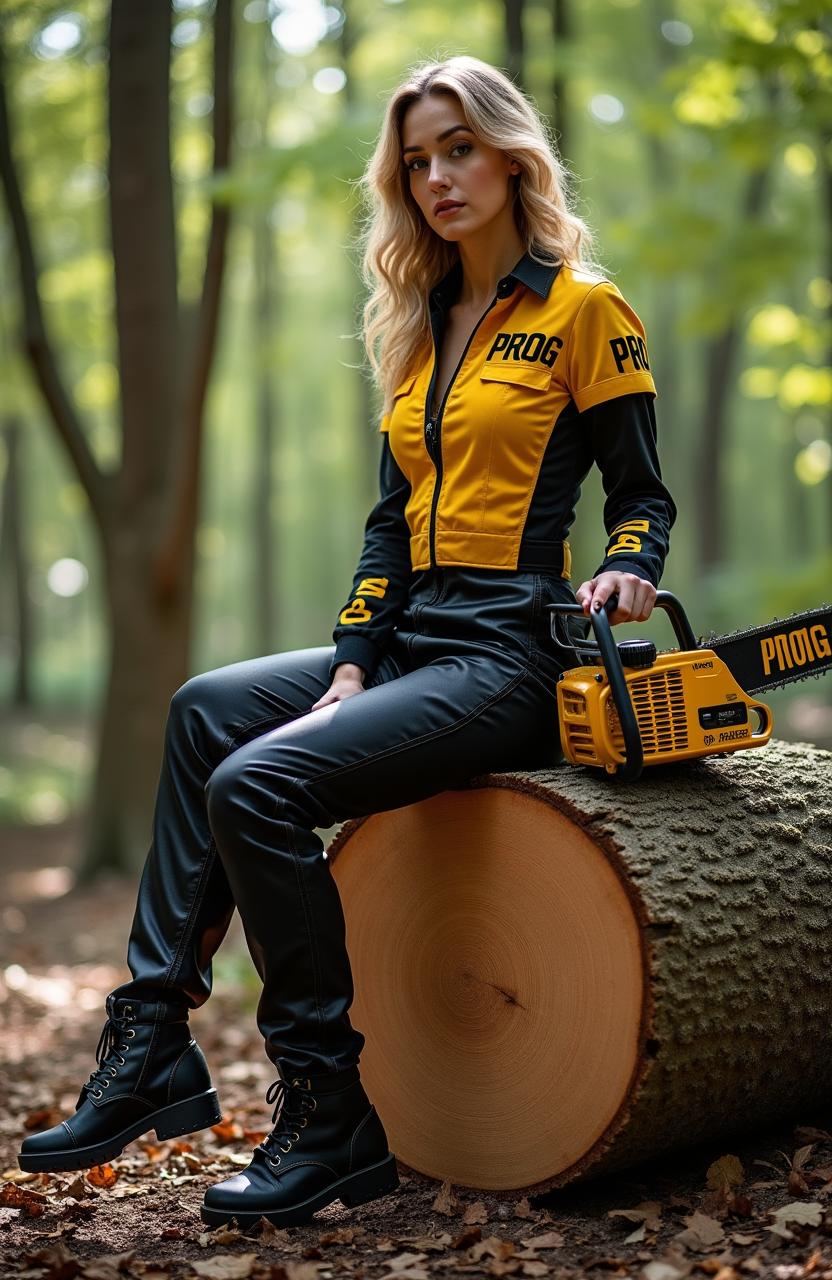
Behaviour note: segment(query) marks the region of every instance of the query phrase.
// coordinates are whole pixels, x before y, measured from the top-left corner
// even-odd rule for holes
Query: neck
[[[494,296],[497,282],[513,268],[523,254],[525,247],[509,209],[505,209],[508,217],[498,216],[485,227],[459,243],[459,248],[462,265],[462,281],[457,304],[474,309],[484,309]]]

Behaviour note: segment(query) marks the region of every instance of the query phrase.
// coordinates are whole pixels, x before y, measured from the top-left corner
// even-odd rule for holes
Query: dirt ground
[[[71,872],[78,828],[70,823],[3,829],[0,892],[0,1275],[47,1280],[203,1277],[264,1280],[426,1280],[453,1275],[559,1277],[612,1275],[664,1280],[690,1275],[832,1279],[832,1136],[814,1115],[747,1141],[677,1153],[612,1177],[530,1199],[443,1185],[401,1165],[398,1192],[350,1211],[337,1202],[319,1213],[313,1225],[282,1230],[265,1227],[246,1236],[224,1229],[209,1233],[198,1219],[204,1189],[248,1162],[252,1148],[272,1125],[264,1091],[274,1078],[254,1022],[255,1001],[238,917],[217,958],[216,986],[210,1001],[192,1017],[192,1029],[207,1055],[224,1107],[223,1123],[213,1130],[156,1145],[149,1137],[132,1144],[113,1165],[74,1174],[22,1175],[15,1156],[22,1137],[72,1112],[80,1086],[93,1069],[106,992],[130,976],[123,960],[137,880],[110,879],[80,890]]]

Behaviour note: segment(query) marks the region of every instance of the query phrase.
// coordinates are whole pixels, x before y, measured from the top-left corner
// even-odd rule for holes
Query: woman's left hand
[[[612,594],[618,594],[618,606],[609,616],[609,623],[614,624],[627,621],[644,621],[650,616],[657,596],[657,589],[649,582],[632,573],[613,571],[606,571],[581,584],[576,591],[576,599],[582,606],[585,614],[601,608]]]

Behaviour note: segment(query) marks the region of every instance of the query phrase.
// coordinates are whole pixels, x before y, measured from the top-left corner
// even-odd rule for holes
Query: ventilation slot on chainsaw
[[[633,678],[628,686],[641,738],[644,758],[685,750],[689,744],[682,675],[677,669],[671,671]],[[606,705],[614,748],[623,754],[625,749],[624,737],[617,712],[611,698]]]

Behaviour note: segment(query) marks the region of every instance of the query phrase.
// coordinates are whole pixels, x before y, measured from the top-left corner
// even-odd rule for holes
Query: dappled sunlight
[[[9,896],[18,903],[25,903],[37,898],[59,898],[69,892],[75,885],[75,875],[67,866],[45,867],[29,871],[24,870],[12,872],[9,876],[7,883]]]
[[[130,976],[125,967],[109,964],[50,964],[37,971],[30,970],[20,964],[12,963],[0,972],[0,1021],[3,1027],[3,1056],[5,1065],[16,1065],[54,1045],[56,1035],[76,1034],[84,1016],[100,1009],[103,1019],[105,997],[111,989]]]

